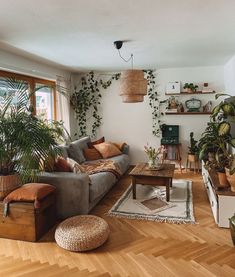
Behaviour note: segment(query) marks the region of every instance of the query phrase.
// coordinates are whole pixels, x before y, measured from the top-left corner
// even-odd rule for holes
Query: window
[[[42,119],[51,121],[56,119],[56,86],[55,82],[47,80],[32,77],[19,74],[12,73],[10,72],[0,71],[0,107],[3,102],[3,99],[8,96],[9,92],[14,94],[12,104],[17,103],[17,86],[14,86],[14,84],[9,84],[9,78],[17,80],[21,80],[24,87],[23,89],[25,92],[26,96],[30,94],[31,96],[29,104],[33,105],[33,113]]]

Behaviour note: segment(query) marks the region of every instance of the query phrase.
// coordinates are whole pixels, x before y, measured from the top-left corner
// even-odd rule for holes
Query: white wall
[[[127,142],[131,148],[131,162],[134,163],[147,160],[143,150],[144,145],[148,142],[152,145],[158,147],[160,144],[160,138],[157,138],[152,135],[152,127],[151,110],[149,106],[147,96],[143,103],[122,103],[121,98],[119,95],[119,82],[113,82],[112,86],[108,89],[103,91],[102,106],[101,114],[103,117],[103,124],[99,130],[98,137],[104,135],[107,140],[114,141]],[[166,69],[157,70],[157,78],[158,90],[161,95],[162,99],[165,99],[165,86],[168,81],[181,81],[182,85],[185,82],[193,82],[202,84],[204,82],[208,82],[210,87],[211,87],[216,91],[224,91],[223,66],[212,66],[210,67],[178,68]],[[207,115],[187,115],[183,116],[177,115],[166,115],[163,119],[165,124],[176,124],[180,125],[180,140],[182,144],[183,151],[182,152],[184,159],[187,152],[187,148],[189,139],[189,134],[192,130],[195,134],[195,137],[198,138],[206,126],[209,116]],[[194,95],[203,101],[203,105],[209,100],[213,100],[215,95],[204,95],[200,96]],[[187,96],[182,96],[182,102],[192,97],[191,95]]]
[[[226,93],[230,94],[234,96],[235,96],[235,56],[234,56],[225,64],[224,69],[224,77],[225,87]]]
[[[30,59],[26,58],[22,56],[11,53],[4,50],[0,50],[0,69],[8,71],[12,71],[18,73],[29,75],[46,79],[55,80],[57,75],[65,77],[68,77],[70,74],[70,72],[65,70],[60,69],[59,67],[53,66]]]

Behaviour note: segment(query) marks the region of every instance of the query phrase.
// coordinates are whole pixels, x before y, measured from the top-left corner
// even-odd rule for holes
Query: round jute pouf
[[[55,239],[58,245],[63,248],[70,251],[86,251],[94,249],[102,245],[108,238],[110,231],[109,227],[106,221],[99,217],[91,215],[81,215],[79,216],[71,217],[60,223],[56,229],[55,235]]]

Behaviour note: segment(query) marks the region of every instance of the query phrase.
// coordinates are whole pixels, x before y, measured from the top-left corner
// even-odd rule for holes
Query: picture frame
[[[166,94],[180,94],[181,90],[181,86],[180,81],[177,81],[173,82],[168,82],[166,86]]]

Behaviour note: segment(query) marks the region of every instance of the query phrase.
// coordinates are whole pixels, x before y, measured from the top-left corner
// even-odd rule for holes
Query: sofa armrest
[[[60,218],[65,218],[76,215],[81,214],[87,214],[89,209],[89,176],[84,173],[79,174],[67,172],[44,172],[39,175],[39,182],[50,184],[56,187],[57,195],[56,201],[57,203],[57,216]]]

